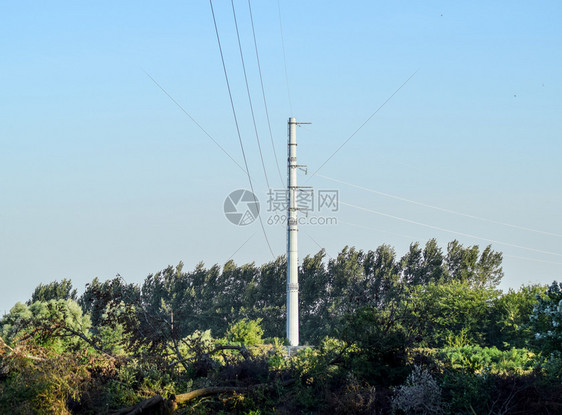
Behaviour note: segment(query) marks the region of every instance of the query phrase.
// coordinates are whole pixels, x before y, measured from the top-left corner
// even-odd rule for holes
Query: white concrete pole
[[[289,127],[288,150],[288,192],[287,235],[287,318],[286,335],[289,342],[290,346],[299,346],[299,326],[298,293],[299,289],[298,282],[298,216],[296,195],[297,191],[297,158],[296,127],[297,123],[295,118],[290,118],[288,123]]]

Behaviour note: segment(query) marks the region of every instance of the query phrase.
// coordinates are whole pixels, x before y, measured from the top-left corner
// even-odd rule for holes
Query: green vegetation
[[[148,276],[140,285],[127,283],[121,278],[104,281],[95,278],[79,297],[70,280],[38,285],[27,304],[18,303],[0,321],[0,413],[21,414],[212,414],[291,414],[295,413],[376,414],[536,414],[559,413],[562,405],[562,284],[555,282],[549,286],[526,286],[504,293],[496,288],[503,276],[501,254],[479,246],[465,247],[453,240],[444,253],[433,239],[422,247],[415,242],[401,259],[387,244],[366,252],[347,247],[335,258],[327,260],[323,251],[303,259],[300,269],[301,340],[311,346],[289,356],[284,345],[286,260],[282,257],[262,266],[226,264],[207,268],[201,263],[193,271],[184,271],[182,264]]]

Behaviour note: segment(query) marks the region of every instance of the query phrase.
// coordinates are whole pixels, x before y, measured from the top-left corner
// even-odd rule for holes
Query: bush
[[[530,317],[530,324],[535,334],[533,345],[535,349],[548,355],[554,352],[562,352],[562,284],[555,281],[549,286],[544,295],[537,295],[537,302]]]
[[[522,375],[531,373],[536,364],[537,356],[526,349],[514,349],[502,351],[494,347],[489,348],[476,345],[468,345],[460,347],[450,347],[442,349],[439,354],[439,359],[448,366],[456,370],[465,371],[472,373],[487,373],[503,375]]]
[[[39,301],[28,306],[18,302],[0,322],[0,336],[9,344],[13,344],[22,339],[33,338],[36,344],[47,347],[57,351],[62,352],[76,349],[84,343],[77,334],[87,337],[90,326],[90,319],[88,315],[83,315],[81,308],[75,301],[70,300],[50,300],[46,302]]]
[[[70,414],[69,403],[78,404],[85,385],[90,377],[85,364],[76,355],[53,353],[47,349],[36,347],[20,347],[17,351],[2,359],[2,363],[6,366],[8,372],[6,380],[0,384],[0,413],[7,414],[29,413],[40,414]]]
[[[444,407],[446,413],[453,415],[465,415],[484,414],[489,412],[487,410],[492,394],[493,379],[486,373],[476,374],[453,370],[450,369],[445,372],[442,383],[443,399],[447,403]]]
[[[409,415],[428,415],[439,414],[443,413],[441,399],[441,388],[431,374],[427,370],[415,365],[413,370],[408,377],[405,383],[396,389],[395,395],[392,401],[392,406],[395,411]]]
[[[407,337],[403,328],[392,313],[374,308],[364,308],[346,317],[343,327],[338,337],[347,345],[347,353],[341,356],[345,361],[345,366],[359,377],[370,383],[383,386],[389,386],[401,384],[406,378],[408,373],[407,362]]]
[[[229,326],[226,336],[229,341],[246,345],[254,345],[263,343],[262,336],[264,332],[260,325],[262,319],[260,318],[256,320],[250,320],[245,318]]]

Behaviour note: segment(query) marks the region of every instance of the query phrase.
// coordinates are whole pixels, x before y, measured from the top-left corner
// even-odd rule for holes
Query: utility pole
[[[289,341],[290,346],[299,346],[299,322],[298,297],[299,293],[298,276],[298,216],[296,196],[297,190],[297,156],[296,127],[297,123],[295,118],[291,117],[288,122],[289,126],[288,149],[288,202],[287,225],[287,302],[286,307],[287,313],[286,336]]]

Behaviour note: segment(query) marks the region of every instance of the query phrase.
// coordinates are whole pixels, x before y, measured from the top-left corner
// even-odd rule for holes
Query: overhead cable
[[[400,217],[382,212],[367,208],[343,202],[340,201],[340,204],[344,205],[360,210],[391,218],[397,220],[421,226],[440,231],[480,240],[496,244],[508,246],[529,251],[555,256],[562,257],[562,254],[549,251],[541,250],[501,241],[480,237],[475,235],[456,231],[420,222],[405,218]]]
[[[383,102],[383,104],[378,107],[376,111],[375,111],[361,124],[349,138],[348,138],[332,153],[321,166],[315,170],[310,177],[311,178],[316,175],[319,170],[326,164],[356,135],[374,116],[406,85],[414,76],[418,71],[417,69],[410,77]]]
[[[186,110],[166,91],[148,72],[144,71],[145,73],[164,94],[167,95],[170,100],[186,115],[193,121],[196,125],[202,131],[233,161],[245,174],[246,172],[244,169],[225,149],[205,130]]]
[[[340,220],[338,223],[367,230],[386,233],[399,236],[405,238],[410,239],[408,240],[412,241],[419,239],[414,237],[401,234],[365,226],[346,222]],[[545,260],[536,259],[532,258],[513,255],[502,252],[502,256],[512,258],[518,259],[526,261],[542,263],[558,265],[562,265],[562,262],[557,262]]]
[[[281,40],[283,56],[284,69],[286,85],[287,92],[291,116],[295,116],[294,115],[291,96],[289,85],[286,57],[284,38],[283,27],[282,22],[281,11],[280,0],[277,0],[278,9],[279,23],[280,28]]]
[[[248,0],[248,4],[252,29],[254,43],[259,75],[261,87],[262,94],[265,110],[266,117],[269,130],[270,138],[273,151],[280,180],[282,185],[285,183],[282,176],[278,159],[274,142],[270,120],[264,87],[262,74],[257,42],[251,5],[251,0]]]
[[[243,72],[249,103],[255,133],[259,152],[267,187],[268,189],[272,188],[270,186],[264,161],[257,127],[250,91],[244,59],[241,43],[237,20],[234,3],[234,0],[231,0],[232,11],[234,20],[238,43]]]
[[[341,180],[330,177],[320,174],[316,175],[318,176],[337,183],[339,183],[365,191],[401,201],[447,213],[465,217],[477,220],[522,230],[562,238],[561,234],[554,233],[531,228],[527,227],[494,220],[481,217],[461,212],[432,205],[416,201],[395,195],[379,191],[361,186]]]
[[[216,34],[222,64],[226,82],[231,105],[239,141],[242,153],[248,179],[252,193],[254,196],[254,202],[258,204],[253,184],[248,166],[241,135],[232,95],[224,58],[214,10],[212,0],[209,0]],[[259,222],[267,244],[273,258],[275,258],[273,251],[267,236],[261,215],[258,215]]]

